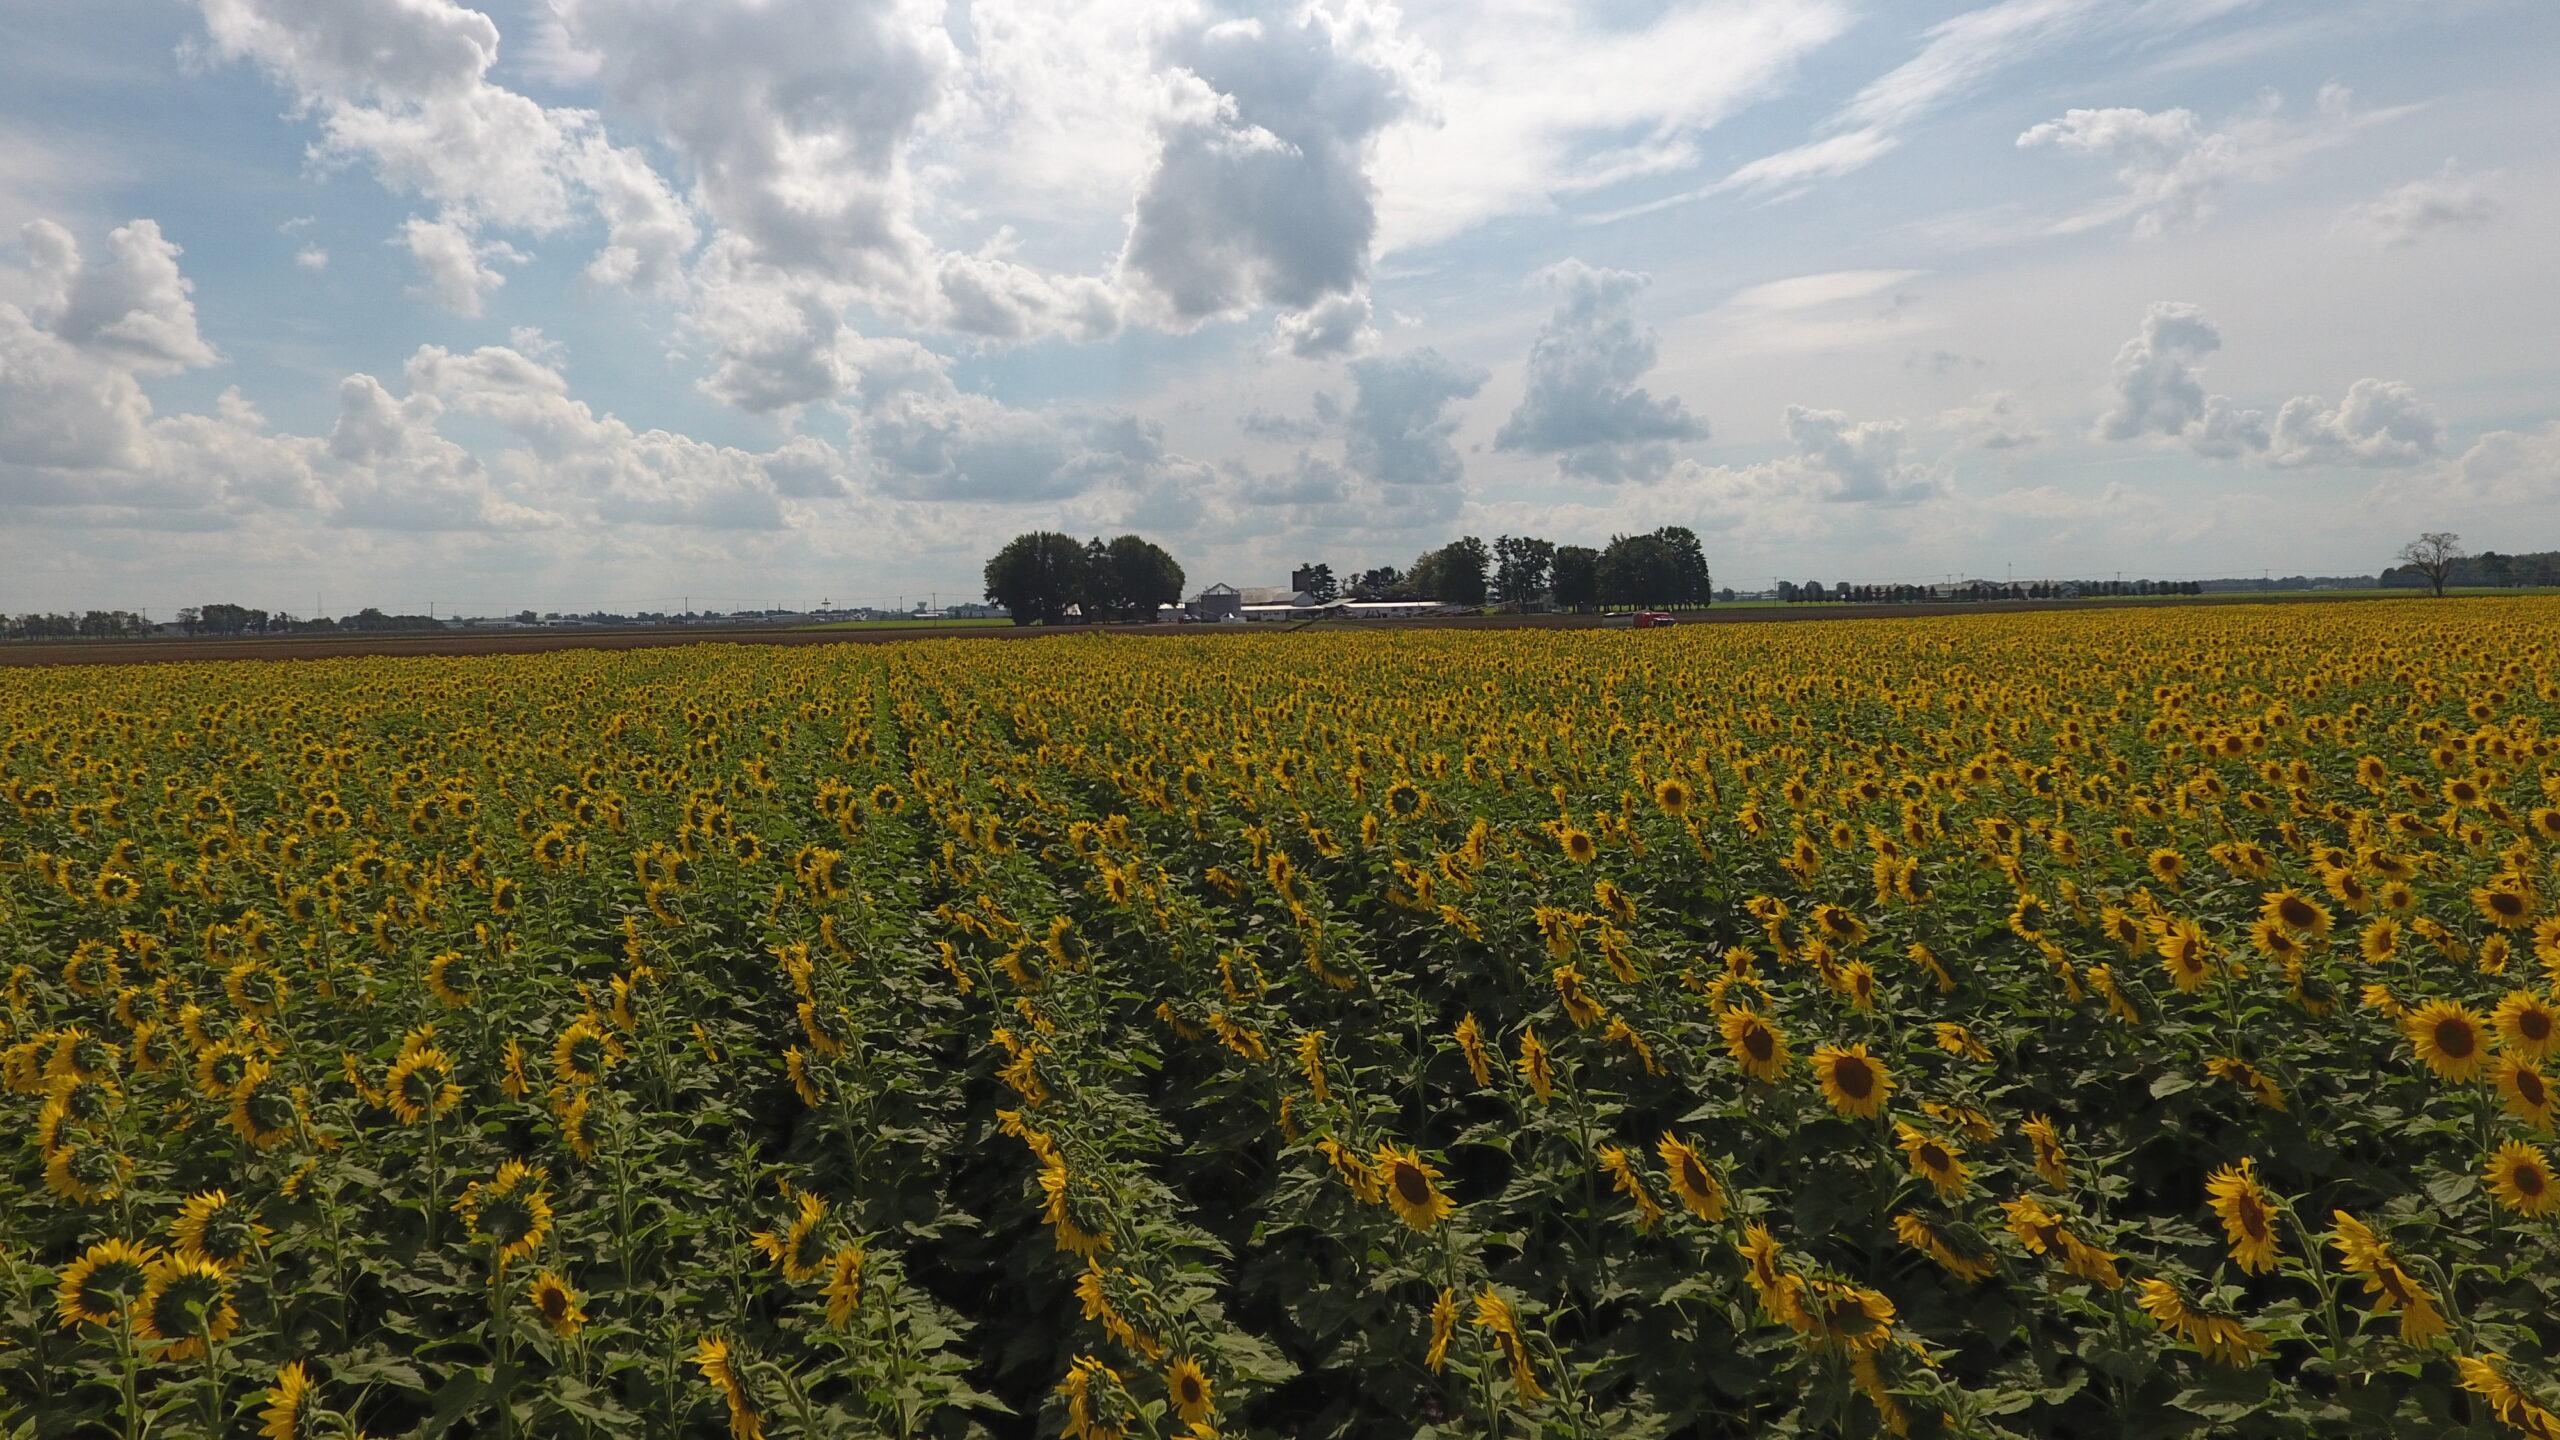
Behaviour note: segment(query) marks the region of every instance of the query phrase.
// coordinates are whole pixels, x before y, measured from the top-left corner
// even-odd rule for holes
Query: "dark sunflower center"
[[[2244,1195],[2238,1199],[2236,1211],[2242,1230],[2253,1240],[2263,1240],[2267,1234],[2267,1218],[2263,1209],[2254,1198]]]
[[[568,1298],[564,1291],[556,1287],[545,1287],[540,1293],[538,1305],[546,1319],[556,1322],[565,1316],[568,1308]]]
[[[1921,1146],[1918,1153],[1919,1161],[1924,1168],[1933,1172],[1943,1172],[1951,1166],[1952,1158],[1944,1149],[1932,1143]]]
[[[1874,1072],[1867,1062],[1857,1057],[1841,1057],[1836,1064],[1834,1072],[1835,1085],[1852,1100],[1865,1098],[1874,1089]]]
[[[1684,1187],[1691,1191],[1703,1193],[1710,1183],[1710,1178],[1694,1158],[1684,1154],[1679,1159],[1679,1171]]]
[[[2514,1089],[2527,1106],[2538,1109],[2548,1102],[2548,1090],[2539,1073],[2529,1068],[2518,1068],[2514,1075]]]
[[[2532,1165],[2517,1165],[2512,1172],[2511,1183],[2520,1194],[2530,1197],[2540,1196],[2546,1188],[2546,1182],[2540,1170]]]
[[[2471,1056],[2476,1048],[2476,1039],[2469,1024],[2460,1018],[2449,1018],[2436,1023],[2433,1034],[2436,1047],[2448,1058],[2459,1060]]]
[[[2553,1033],[2553,1018],[2550,1013],[2536,1009],[2525,1009],[2518,1014],[2516,1021],[2518,1033],[2529,1041],[2539,1042],[2549,1039]]]
[[[1775,1043],[1773,1035],[1766,1029],[1755,1024],[1744,1031],[1742,1046],[1755,1062],[1767,1063],[1774,1055]]]
[[[2314,912],[2308,902],[2297,897],[2287,897],[2280,903],[2279,914],[2287,925],[2298,928],[2304,928],[2314,924]]]
[[[1431,1196],[1430,1182],[1417,1166],[1400,1161],[1393,1169],[1391,1179],[1399,1198],[1409,1205],[1418,1206],[1426,1204]]]

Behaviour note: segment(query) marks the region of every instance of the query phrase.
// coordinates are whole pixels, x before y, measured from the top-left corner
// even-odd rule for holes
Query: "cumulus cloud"
[[[2201,379],[2201,364],[2222,346],[2220,329],[2196,305],[2163,301],[2149,306],[2139,333],[2120,348],[2111,368],[2110,403],[2097,424],[2098,438],[2119,442],[2155,436],[2182,442],[2201,454],[2222,458],[2267,447],[2268,439],[2261,414],[2236,408],[2226,396],[2208,394]]]
[[[454,314],[477,318],[482,312],[487,295],[505,282],[492,262],[521,263],[524,257],[505,242],[481,240],[466,221],[448,217],[431,220],[412,216],[404,224],[400,239],[419,271],[421,295]]]
[[[164,238],[155,220],[138,219],[109,232],[104,262],[87,262],[72,234],[50,221],[38,219],[23,226],[21,233],[39,292],[32,314],[33,323],[61,340],[104,361],[141,373],[166,374],[213,363],[218,357],[198,332],[191,285],[176,263],[181,249]]]
[[[1371,305],[1365,290],[1328,297],[1306,310],[1282,315],[1275,324],[1275,340],[1292,355],[1306,359],[1322,359],[1356,352],[1375,342],[1377,335],[1370,325]]]
[[[1357,8],[1341,13],[1268,3],[1243,11],[1209,8],[1165,39],[1161,57],[1169,72],[1157,156],[1139,191],[1120,265],[1132,288],[1175,323],[1186,324],[1267,304],[1301,312],[1362,287],[1377,231],[1376,190],[1368,166],[1376,135],[1412,105],[1414,58],[1393,30],[1394,10]]]
[[[1454,488],[1463,477],[1464,465],[1452,440],[1459,421],[1448,412],[1454,403],[1475,396],[1490,376],[1480,368],[1453,362],[1427,346],[1391,355],[1373,356],[1348,366],[1355,396],[1345,419],[1344,463],[1352,470],[1388,489]]]
[[[2218,129],[2209,129],[2195,112],[2182,108],[2154,112],[2128,107],[2077,109],[2023,131],[2015,141],[2019,149],[2052,148],[2114,161],[2120,196],[2062,219],[2053,228],[2067,234],[2131,220],[2133,235],[2145,239],[2202,226],[2234,184],[2262,182],[2283,174],[2308,155],[2343,143],[2359,130],[2407,114],[2413,107],[2357,112],[2346,88],[2333,84],[2319,90],[2313,115],[2298,121],[2282,113],[2280,98],[2270,93],[2256,108]]]
[[[2444,430],[2435,410],[2401,382],[2372,379],[2355,380],[2338,406],[2330,407],[2317,395],[2289,399],[2279,411],[2269,456],[2276,465],[2308,465],[2388,467],[2416,464],[2437,454]]]
[[[2560,421],[2530,431],[2500,430],[2481,435],[2460,457],[2435,470],[2417,472],[2412,485],[2428,499],[2450,495],[2474,503],[2504,507],[2548,502],[2560,496]]]
[[[697,239],[690,214],[641,154],[611,145],[591,111],[547,108],[488,79],[499,54],[500,33],[489,16],[449,0],[198,0],[212,55],[255,65],[286,91],[319,127],[311,158],[323,166],[368,161],[385,186],[434,202],[441,224],[551,234],[591,211],[606,228],[606,246],[588,273],[602,281],[661,291],[672,284],[677,260]],[[431,287],[443,298],[475,292],[448,242]]]
[[[297,251],[294,257],[294,262],[298,268],[316,273],[326,269],[330,259],[328,251],[324,248],[316,246],[306,246]]]
[[[2283,404],[2271,431],[2263,414],[2204,388],[2202,363],[2222,346],[2220,330],[2197,306],[2157,301],[2148,309],[2140,332],[2121,347],[2111,370],[2110,401],[2096,428],[2097,438],[2115,441],[2150,439],[2181,444],[2207,458],[2224,459],[2259,456],[2280,467],[2404,466],[2437,454],[2444,431],[2435,411],[2403,383],[2369,378],[2355,381],[2336,407],[2313,395],[2297,396]]]
[[[1657,337],[1634,320],[1632,300],[1649,282],[1646,276],[1568,260],[1542,273],[1542,280],[1558,295],[1558,305],[1533,342],[1527,365],[1525,394],[1494,437],[1497,450],[1555,455],[1561,472],[1602,481],[1646,480],[1660,475],[1673,461],[1671,442],[1704,438],[1708,427],[1672,396],[1656,397],[1637,383],[1657,362]]]
[[[1782,415],[1783,426],[1803,468],[1817,483],[1819,498],[1837,502],[1904,504],[1935,496],[1943,487],[1939,475],[1908,460],[1903,453],[1904,429],[1899,421],[1851,422],[1843,412],[1789,405]]]
[[[2410,182],[2350,208],[2341,219],[2340,226],[2386,246],[2405,247],[2442,233],[2483,228],[2495,221],[2500,211],[2489,190],[2489,177],[2466,175],[2449,161],[2437,174]]]
[[[597,81],[619,105],[647,119],[687,165],[706,214],[747,241],[755,261],[789,272],[902,289],[913,289],[925,270],[926,245],[912,227],[902,151],[922,115],[933,105],[954,58],[937,6],[904,0],[560,0],[554,7],[568,43],[595,56]]]

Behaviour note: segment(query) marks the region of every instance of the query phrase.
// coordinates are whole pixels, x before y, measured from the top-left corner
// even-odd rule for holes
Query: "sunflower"
[[[1427,798],[1422,791],[1408,780],[1400,779],[1388,785],[1382,797],[1382,803],[1388,815],[1398,820],[1409,819],[1421,813]]]
[[[469,961],[460,952],[448,951],[431,958],[426,971],[426,985],[439,1001],[449,1009],[467,1008],[474,1000]]]
[[[551,1229],[553,1217],[547,1187],[547,1171],[516,1160],[503,1162],[491,1181],[473,1181],[451,1207],[464,1218],[474,1239],[491,1247],[498,1269],[536,1253]]]
[[[1517,1398],[1524,1404],[1543,1398],[1546,1393],[1537,1381],[1526,1344],[1519,1330],[1512,1309],[1489,1284],[1475,1297],[1473,1325],[1488,1332],[1489,1337],[1501,1354],[1514,1385]]]
[[[1686,815],[1693,802],[1693,794],[1685,782],[1677,778],[1666,778],[1657,782],[1653,789],[1653,801],[1665,814],[1678,818]]]
[[[58,1274],[55,1309],[63,1327],[113,1324],[143,1292],[149,1268],[161,1257],[156,1246],[135,1244],[120,1238],[112,1238],[92,1244]]]
[[[133,1170],[133,1161],[102,1138],[78,1137],[59,1141],[43,1160],[46,1188],[62,1198],[83,1205],[103,1203],[116,1197]]]
[[[2174,891],[2179,889],[2181,881],[2188,868],[2186,857],[2175,849],[2163,847],[2152,850],[2147,857],[2147,868],[2160,882]]]
[[[754,1248],[774,1262],[788,1280],[796,1283],[808,1281],[817,1274],[824,1257],[820,1234],[828,1209],[825,1199],[813,1192],[799,1190],[796,1194],[796,1213],[790,1223],[780,1231],[759,1231],[750,1238]]]
[[[2326,907],[2288,886],[2263,894],[2260,918],[2291,934],[2323,939],[2331,932],[2333,917]]]
[[[2137,1304],[2165,1330],[2198,1350],[2209,1362],[2229,1368],[2245,1368],[2270,1351],[2270,1343],[2236,1318],[2196,1309],[2175,1285],[2161,1278],[2144,1279],[2137,1288]]]
[[[422,1045],[404,1050],[389,1069],[384,1089],[384,1102],[404,1124],[416,1124],[440,1119],[458,1104],[463,1097],[450,1058],[438,1046]]]
[[[2172,922],[2156,939],[2155,949],[2171,982],[2182,992],[2191,993],[2200,988],[2213,973],[2209,945],[2200,928],[2191,920],[2181,918]]]
[[[2272,1209],[2267,1195],[2256,1178],[2253,1159],[2244,1157],[2236,1165],[2224,1166],[2210,1176],[2207,1183],[2208,1204],[2224,1227],[2232,1258],[2246,1273],[2265,1273],[2275,1269],[2278,1252]]]
[[[1187,1355],[1178,1357],[1167,1366],[1164,1377],[1168,1398],[1175,1412],[1185,1423],[1196,1424],[1209,1422],[1215,1413],[1213,1388],[1207,1374],[1196,1359]]]
[[[2067,1155],[2056,1124],[2044,1114],[2032,1114],[2019,1126],[2030,1142],[2034,1158],[2034,1166],[2041,1178],[2054,1189],[2067,1191],[2070,1187]]]
[[[538,1273],[527,1285],[527,1298],[545,1326],[555,1335],[564,1339],[574,1338],[584,1326],[588,1317],[581,1304],[582,1296],[556,1271],[545,1269]]]
[[[241,1201],[235,1201],[223,1190],[198,1193],[186,1199],[170,1228],[176,1254],[206,1261],[236,1273],[272,1234]]]
[[[599,1082],[608,1066],[623,1055],[620,1045],[588,1016],[582,1016],[564,1028],[554,1041],[552,1056],[554,1074],[561,1084],[588,1087]]]
[[[1437,1187],[1439,1172],[1414,1151],[1389,1144],[1378,1147],[1374,1166],[1381,1177],[1385,1201],[1410,1228],[1426,1232],[1455,1213],[1455,1203]]]
[[[697,1370],[723,1400],[727,1408],[731,1440],[760,1440],[763,1433],[760,1418],[753,1408],[728,1342],[719,1335],[704,1335],[691,1358]]]
[[[1597,856],[1597,844],[1589,832],[1568,825],[1560,829],[1557,836],[1559,846],[1566,858],[1577,864],[1587,864]]]
[[[1872,1118],[1879,1114],[1896,1085],[1884,1063],[1870,1056],[1864,1044],[1843,1047],[1825,1044],[1816,1048],[1811,1060],[1824,1100],[1842,1115],[1857,1118]]]
[[[1771,1022],[1755,1011],[1740,1007],[1729,1007],[1719,1016],[1719,1026],[1730,1055],[1750,1078],[1773,1083],[1785,1071],[1790,1055],[1783,1033]]]
[[[2484,1063],[2484,1020],[2476,1011],[2457,1002],[2439,999],[2426,1002],[2403,1021],[2404,1031],[2417,1059],[2444,1081],[2458,1082],[2470,1079]]]
[[[1441,1373],[1445,1367],[1447,1351],[1454,1334],[1458,1311],[1454,1288],[1443,1287],[1435,1300],[1430,1315],[1431,1333],[1425,1359],[1426,1367],[1434,1374]]]
[[[1454,1037],[1478,1088],[1489,1086],[1492,1080],[1492,1063],[1480,1025],[1471,1012],[1464,1015],[1455,1028]]]
[[[1906,1246],[1921,1251],[1941,1267],[1967,1284],[1978,1283],[1996,1270],[1996,1261],[1992,1256],[1968,1254],[1953,1247],[1924,1219],[1915,1213],[1905,1212],[1895,1216],[1894,1227],[1897,1238]]]
[[[2532,922],[2532,903],[2529,896],[2512,883],[2502,882],[2475,888],[2469,893],[2474,905],[2491,924],[2502,929],[2523,928]]]
[[[1898,1145],[1903,1151],[1913,1175],[1930,1183],[1942,1200],[1952,1200],[1963,1195],[1970,1185],[1970,1172],[1956,1147],[1905,1122],[1896,1121],[1894,1126]]]
[[[2398,1263],[2387,1245],[2368,1227],[2344,1210],[2335,1210],[2331,1244],[2339,1253],[2343,1270],[2363,1278],[2365,1293],[2372,1298],[2376,1315],[2398,1315],[2399,1337],[2407,1344],[2424,1345],[2451,1330],[2436,1307],[2432,1295]]]
[[[1726,1192],[1692,1146],[1666,1131],[1658,1142],[1656,1153],[1667,1168],[1671,1189],[1683,1206],[1699,1219],[1712,1223],[1724,1218],[1728,1204]]]
[[[866,1258],[864,1250],[858,1246],[842,1246],[830,1256],[826,1265],[827,1279],[822,1289],[828,1325],[837,1329],[843,1329],[859,1306]]]
[[[1533,1030],[1523,1029],[1516,1066],[1541,1106],[1550,1102],[1554,1084],[1554,1075],[1549,1052]]]
[[[143,1295],[132,1313],[134,1333],[143,1340],[161,1342],[160,1360],[180,1361],[204,1354],[209,1343],[218,1343],[236,1330],[240,1318],[231,1303],[227,1272],[207,1261],[178,1256],[163,1256],[147,1268]]]
[[[2534,1063],[2517,1056],[2503,1055],[2491,1063],[2492,1079],[2508,1112],[2537,1131],[2548,1133],[2554,1126],[2554,1096],[2548,1080]]]
[[[2540,1060],[2548,1056],[2560,1040],[2560,1017],[2551,1004],[2532,992],[2518,988],[2504,997],[2493,1013],[2492,1020],[2500,1039],[2500,1049],[2532,1060]]]
[[[2521,1141],[2509,1141],[2500,1145],[2487,1162],[2485,1177],[2490,1194],[2503,1208],[2530,1217],[2538,1217],[2549,1211],[2560,1198],[2549,1158],[2538,1147]]]
[[[316,1389],[303,1362],[295,1361],[281,1366],[272,1385],[266,1390],[266,1403],[260,1412],[261,1427],[258,1433],[262,1440],[308,1440],[318,1434],[319,1418],[313,1399]]]

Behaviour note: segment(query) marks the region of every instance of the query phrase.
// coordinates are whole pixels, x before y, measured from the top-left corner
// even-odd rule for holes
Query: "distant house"
[[[1192,602],[1192,611],[1200,621],[1219,622],[1240,618],[1244,597],[1237,587],[1223,582],[1208,585]]]

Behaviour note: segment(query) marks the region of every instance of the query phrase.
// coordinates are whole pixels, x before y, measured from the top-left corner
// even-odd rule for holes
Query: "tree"
[[[1507,605],[1536,601],[1550,589],[1556,546],[1551,542],[1531,537],[1517,537],[1505,535],[1497,538],[1492,547],[1494,563],[1490,597]]]
[[[1591,605],[1598,599],[1597,575],[1601,552],[1591,547],[1565,544],[1554,551],[1551,572],[1553,602],[1561,608],[1573,609]]]
[[[1599,558],[1596,575],[1599,598],[1612,605],[1639,605],[1672,602],[1682,587],[1680,559],[1672,545],[1656,533],[1614,536]]]
[[[2448,577],[2455,564],[2464,555],[2459,536],[2450,532],[2427,532],[2400,549],[2396,558],[2419,574],[2429,583],[2435,596],[2440,597],[2444,594]]]
[[[1088,586],[1087,549],[1065,535],[1055,532],[1031,532],[1015,537],[984,566],[985,598],[1006,608],[1016,625],[1060,624],[1070,608],[1081,604]]]
[[[1688,527],[1666,526],[1652,532],[1671,548],[1677,562],[1679,579],[1676,593],[1665,598],[1675,604],[1706,606],[1713,602],[1713,585],[1711,572],[1698,537]]]
[[[1458,605],[1483,605],[1487,597],[1490,550],[1479,537],[1467,536],[1418,557],[1405,578],[1405,588],[1411,591],[1412,598]]]
[[[1181,566],[1164,550],[1136,534],[1124,534],[1106,544],[1097,538],[1087,546],[1085,587],[1081,601],[1087,620],[1153,620],[1160,606],[1179,603],[1185,577]]]
[[[1381,601],[1402,598],[1406,584],[1406,576],[1393,566],[1381,566],[1357,574],[1350,585],[1351,598],[1363,601]]]
[[[1328,603],[1339,597],[1341,589],[1328,564],[1315,563],[1298,567],[1292,574],[1292,590],[1307,594],[1318,603]]]

